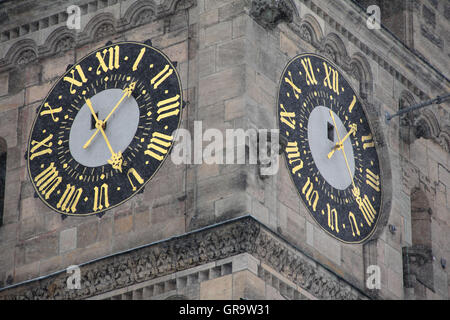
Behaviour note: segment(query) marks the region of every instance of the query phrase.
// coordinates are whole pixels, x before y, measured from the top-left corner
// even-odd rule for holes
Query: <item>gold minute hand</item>
[[[120,106],[125,97],[130,97],[135,88],[136,82],[132,82],[129,87],[124,89],[124,94],[112,110],[105,119],[104,122],[108,121],[108,120],[119,106]]]
[[[125,98],[126,97],[130,97],[131,93],[133,92],[135,88],[136,82],[132,82],[128,88],[124,89],[124,94],[103,122],[104,123],[106,123],[108,120],[116,110],[121,104]],[[85,149],[90,145],[92,141],[98,133],[99,131],[99,129],[97,129],[91,137],[85,144],[83,147]]]
[[[344,148],[345,147],[343,147],[339,149],[342,150],[346,164],[349,174],[350,175],[353,186],[355,189],[355,186],[352,173],[351,172],[348,162]],[[339,143],[341,145],[343,145],[343,143],[341,139],[340,138],[339,132],[338,132],[334,116],[332,110],[329,110],[331,116],[333,121],[336,132],[338,137]]]

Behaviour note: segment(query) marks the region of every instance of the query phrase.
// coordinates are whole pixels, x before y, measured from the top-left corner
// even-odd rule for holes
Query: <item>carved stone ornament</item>
[[[113,24],[105,23],[98,28],[95,34],[94,39],[98,40],[99,39],[105,38],[105,37],[110,35],[114,33],[115,32]]]
[[[309,43],[312,43],[312,33],[311,31],[307,26],[303,25],[300,28],[300,37],[304,40]]]
[[[251,6],[250,15],[259,23],[265,28],[272,29],[276,27],[279,23],[284,21],[289,23],[293,21],[293,10],[288,4],[285,0],[253,0]]]
[[[433,290],[434,286],[433,271],[433,256],[431,248],[423,245],[414,245],[410,247],[404,247],[402,251],[403,255],[403,259],[404,281],[406,288],[410,288],[414,287],[414,281],[418,281]]]
[[[311,259],[299,251],[293,248],[249,215],[161,242],[142,247],[88,263],[80,266],[81,272],[81,290],[69,290],[66,283],[68,275],[65,270],[40,279],[0,289],[0,300],[12,299],[16,300],[37,299],[84,299],[141,282],[156,278],[243,253],[248,253],[265,263],[318,298],[323,299],[367,299],[368,296],[326,269],[319,266]]]
[[[30,50],[26,50],[21,53],[20,54],[17,59],[16,62],[17,65],[23,65],[28,63],[36,59],[36,54],[34,51]]]
[[[149,8],[138,13],[134,21],[134,25],[138,26],[139,25],[145,24],[151,22],[154,16],[154,12],[151,10]]]
[[[74,38],[70,36],[66,36],[57,42],[55,50],[55,52],[63,52],[71,49],[75,47],[75,42]]]

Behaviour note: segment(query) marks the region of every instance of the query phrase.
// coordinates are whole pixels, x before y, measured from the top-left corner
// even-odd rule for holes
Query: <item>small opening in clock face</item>
[[[327,133],[328,139],[332,142],[334,142],[334,126],[330,123],[328,121],[327,126]]]
[[[95,119],[93,115],[91,115],[91,130],[95,130],[96,129],[95,124],[96,126],[96,122]],[[103,127],[104,130],[108,129],[107,128],[107,123],[108,122],[104,123],[102,127]],[[99,113],[97,112],[96,111],[96,115],[97,119],[99,117]],[[99,119],[102,120],[104,119]]]

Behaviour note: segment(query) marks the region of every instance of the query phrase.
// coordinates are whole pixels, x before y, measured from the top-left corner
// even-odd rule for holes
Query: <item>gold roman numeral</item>
[[[325,62],[323,63],[326,75],[324,81],[324,85],[333,91],[338,95],[339,95],[339,73],[334,69],[330,66],[328,66]]]
[[[353,98],[351,103],[349,107],[349,113],[351,113],[356,103],[356,97],[357,96],[353,95]]]
[[[367,177],[366,183],[370,186],[376,191],[379,192],[380,190],[379,185],[380,187],[379,175],[374,174],[371,170],[367,169],[366,170],[366,179]]]
[[[293,142],[288,142],[288,143],[285,150],[286,150],[287,156],[289,160],[289,164],[298,163],[292,170],[293,175],[294,174],[298,171],[303,168],[303,162],[300,157],[300,154],[297,142]]]
[[[338,221],[338,217],[337,212],[335,208],[331,209],[330,205],[327,202],[327,208],[328,224],[329,228],[334,231],[335,229],[338,234],[339,232]],[[323,214],[323,211],[322,212]]]
[[[285,77],[284,79],[286,83],[287,83],[291,86],[293,93],[297,100],[298,100],[300,96],[298,95],[302,93],[301,89],[296,86],[293,81],[292,75],[290,71],[288,71],[288,76],[290,77]],[[289,93],[287,93],[288,97],[290,97]]]
[[[48,108],[48,110],[41,111],[40,115],[42,116],[50,114],[53,121],[53,122],[57,122],[59,121],[59,117],[55,117],[54,115],[55,113],[59,113],[62,111],[62,107],[56,108],[53,109],[47,102],[44,104],[44,108]]]
[[[49,166],[33,179],[36,183],[36,187],[40,187],[38,189],[45,197],[45,199],[49,199],[50,196],[62,181],[62,177],[59,177],[59,173],[56,169],[53,161]]]
[[[29,151],[33,154],[30,156],[30,160],[32,160],[37,157],[45,154],[49,154],[53,153],[51,148],[53,144],[53,143],[49,141],[53,139],[53,134],[50,134],[49,136],[42,141],[40,141],[32,140],[31,144],[33,147]],[[42,147],[46,147],[46,148],[39,151],[38,150]]]
[[[70,71],[71,77],[67,76],[63,78],[63,80],[70,83],[71,84],[70,88],[70,92],[71,94],[75,94],[77,89],[73,89],[73,86],[80,87],[85,83],[87,82],[87,79],[80,65],[77,65],[75,68]],[[75,79],[75,73],[76,71],[80,80]]]
[[[67,184],[66,189],[62,196],[57,204],[57,208],[62,210],[63,211],[75,213],[77,210],[76,208],[80,199],[83,189],[81,188],[74,188],[76,187],[69,184]]]
[[[373,138],[372,134],[370,134],[366,136],[362,136],[363,148],[364,150],[375,146],[374,141],[373,143]]]
[[[351,226],[353,238],[354,237],[357,235],[360,236],[360,232],[358,226],[356,222],[355,215],[351,212],[349,212],[348,218]]]
[[[163,160],[164,156],[165,155],[166,155],[172,143],[173,137],[168,135],[163,134],[158,132],[154,132],[150,141],[150,145],[149,143],[148,148],[149,149],[144,152],[145,154],[150,156],[159,161]]]
[[[361,198],[357,198],[356,200],[358,204],[359,208],[363,214],[364,218],[369,226],[371,226],[374,220],[376,212],[366,194],[361,200]]]
[[[101,184],[100,190],[97,186],[95,187],[94,188],[94,202],[93,209],[94,211],[101,210],[104,208],[108,208],[110,206],[109,201],[108,190],[108,186],[105,182],[102,186]]]
[[[103,72],[99,69],[101,68],[104,72],[108,72],[106,71],[111,70],[118,69],[120,66],[120,47],[118,46],[114,46],[116,47],[111,47],[103,50],[102,53],[98,52],[97,51],[96,56],[99,61],[99,65],[96,72],[97,75],[99,75]],[[106,64],[105,59],[105,58],[108,53],[108,64]]]
[[[158,115],[157,120],[158,122],[162,119],[172,116],[175,116],[179,114],[180,110],[179,105],[180,107],[180,103],[178,100],[181,96],[177,94],[176,96],[161,101],[157,103],[158,110],[157,111]]]
[[[138,66],[144,55],[146,50],[146,48],[142,48],[140,51],[140,52],[136,60],[133,65],[132,70],[135,71],[138,69]]]
[[[280,121],[285,124],[288,125],[291,129],[295,130],[295,123],[296,125],[295,117],[295,113],[293,112],[287,112],[283,104],[280,104],[280,108],[284,111],[280,111]]]
[[[132,190],[135,191],[137,190],[137,188],[133,183],[132,178],[131,180],[131,175],[133,175],[137,182],[141,185],[145,182],[144,181],[140,175],[137,172],[134,168],[132,168],[128,170],[127,175],[129,181],[132,187]]]
[[[314,212],[316,211],[317,203],[319,199],[318,191],[314,190],[314,186],[309,177],[308,176],[307,181],[302,190],[302,194],[304,194],[306,199],[307,200],[309,205],[312,207]]]
[[[313,84],[315,85],[317,84],[317,80],[316,80],[313,68],[311,63],[310,58],[303,58],[301,61],[303,67],[306,75],[306,81],[308,85],[309,86]]]
[[[151,82],[150,82],[154,89],[157,89],[159,85],[163,82],[173,73],[173,69],[168,65],[165,65],[165,66],[162,71],[158,73],[155,77],[151,79]]]

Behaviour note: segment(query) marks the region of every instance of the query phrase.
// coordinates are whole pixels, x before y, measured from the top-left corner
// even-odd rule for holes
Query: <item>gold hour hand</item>
[[[333,155],[336,150],[342,148],[343,148],[343,144],[350,135],[355,133],[357,130],[357,125],[355,124],[351,124],[350,127],[351,128],[350,130],[342,140],[336,144],[328,154],[328,155],[329,160]]]
[[[99,120],[96,115],[91,103],[90,99],[85,99],[86,103],[88,106],[96,122],[96,127],[98,131],[100,131],[103,136],[108,148],[110,151],[112,155],[111,159],[107,161],[112,165],[113,168],[122,172],[122,165],[123,159],[122,154],[121,152],[115,153],[103,129],[104,121]]]

